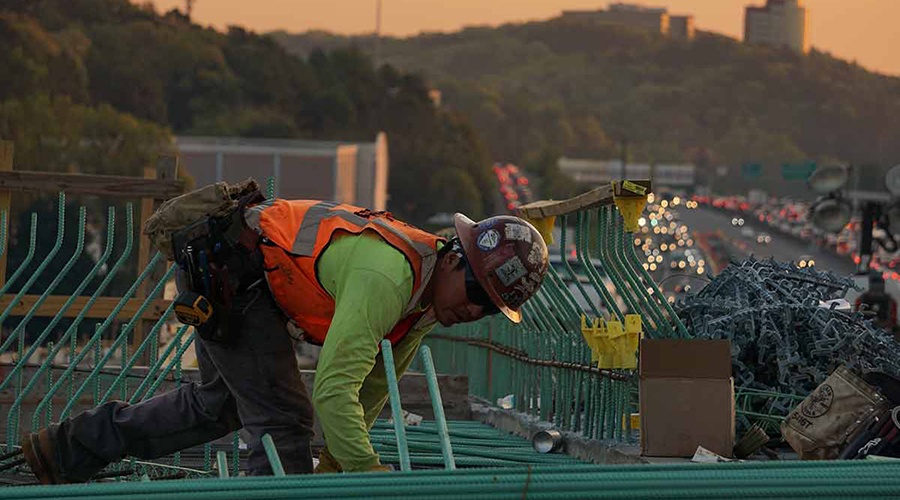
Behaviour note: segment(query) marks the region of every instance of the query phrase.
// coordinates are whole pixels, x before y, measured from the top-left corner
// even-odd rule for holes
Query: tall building
[[[801,53],[806,53],[808,49],[807,18],[807,11],[801,0],[767,0],[765,7],[751,6],[746,7],[744,40],[748,43],[787,47]]]
[[[677,39],[690,40],[694,38],[695,32],[693,16],[674,16],[669,14],[665,8],[651,8],[625,3],[615,3],[610,5],[608,10],[564,10],[561,15],[565,19],[575,19],[595,22],[599,24],[613,24],[646,29]]]

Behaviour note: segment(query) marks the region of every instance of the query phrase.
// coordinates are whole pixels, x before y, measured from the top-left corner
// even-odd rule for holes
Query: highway
[[[750,227],[755,234],[762,232],[771,235],[772,241],[768,244],[758,244],[754,235],[751,239],[741,235],[741,228],[731,225],[731,219],[736,216],[731,213],[705,207],[701,205],[698,209],[688,209],[680,208],[676,211],[678,216],[692,231],[706,233],[721,231],[724,239],[728,242],[734,259],[743,259],[751,254],[760,259],[772,257],[779,261],[789,261],[798,262],[801,256],[808,255],[814,259],[818,270],[829,270],[840,276],[855,274],[855,266],[848,256],[838,256],[792,236],[782,234],[775,229],[758,222],[750,216],[745,216],[745,228]]]

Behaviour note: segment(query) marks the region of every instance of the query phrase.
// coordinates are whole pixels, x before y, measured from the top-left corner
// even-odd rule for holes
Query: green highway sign
[[[806,180],[816,168],[816,162],[803,162],[805,163],[793,164],[782,164],[782,178],[785,180]]]
[[[758,163],[744,163],[741,167],[741,173],[743,177],[748,178],[755,178],[760,177],[762,170],[762,166]]]

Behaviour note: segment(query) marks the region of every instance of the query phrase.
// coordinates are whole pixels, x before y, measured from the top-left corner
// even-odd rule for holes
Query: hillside
[[[391,158],[390,209],[418,224],[437,212],[464,211],[477,218],[492,210],[490,159],[482,143],[464,117],[434,107],[423,79],[386,65],[376,69],[367,55],[352,49],[314,51],[300,58],[288,53],[271,38],[234,27],[223,33],[197,25],[176,11],[157,13],[150,4],[140,6],[125,0],[15,0],[0,7],[0,116],[0,137],[15,140],[17,168],[113,173],[138,173],[169,145],[173,134],[327,139],[370,142],[380,130],[387,131]]]
[[[646,32],[555,18],[547,21],[505,25],[497,28],[471,28],[448,34],[428,34],[405,39],[382,39],[382,61],[409,71],[422,72],[443,94],[444,106],[467,114],[480,134],[485,137],[495,159],[529,163],[558,155],[619,157],[621,142],[626,140],[631,159],[654,162],[689,161],[699,164],[779,163],[806,160],[885,164],[900,157],[900,79],[871,73],[853,64],[815,51],[804,57],[782,49],[746,45],[726,37],[700,31],[693,42],[676,41]],[[295,35],[274,32],[273,36],[291,52],[303,54],[315,47],[372,46],[371,37],[343,37],[320,32]]]

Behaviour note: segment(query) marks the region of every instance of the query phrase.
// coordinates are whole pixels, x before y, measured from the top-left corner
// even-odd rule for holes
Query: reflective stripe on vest
[[[324,201],[315,205],[308,210],[298,231],[292,246],[291,252],[295,255],[304,256],[312,256],[318,233],[319,223],[327,216],[332,208],[338,205],[336,202]],[[366,221],[363,218],[356,216],[362,223],[355,221],[351,221],[360,226],[364,226]]]

